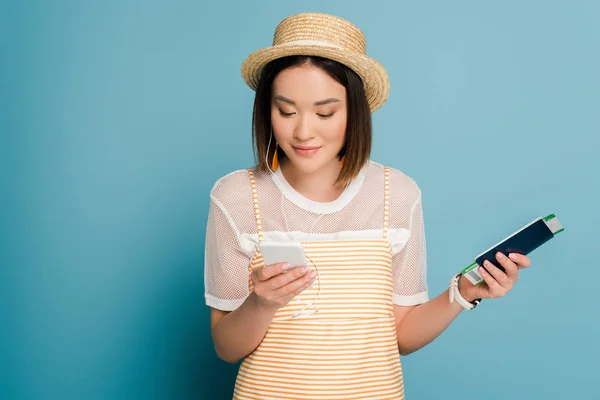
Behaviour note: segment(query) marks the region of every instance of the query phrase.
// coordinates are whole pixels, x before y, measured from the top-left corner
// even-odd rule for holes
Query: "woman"
[[[527,256],[497,257],[505,272],[490,264],[479,270],[486,284],[475,286],[459,274],[453,277],[447,291],[430,300],[426,283],[426,251],[420,188],[404,173],[370,161],[371,135],[371,114],[387,100],[389,85],[384,67],[365,55],[366,43],[361,31],[346,20],[328,15],[312,13],[288,16],[276,29],[273,46],[251,54],[242,65],[243,78],[256,93],[253,117],[253,137],[258,164],[252,169],[233,172],[217,181],[212,191],[207,234],[205,275],[207,304],[211,307],[211,326],[215,349],[220,358],[233,363],[243,359],[234,391],[235,399],[347,399],[404,398],[404,388],[400,355],[410,354],[434,340],[465,309],[471,309],[483,298],[501,297],[511,290],[518,277],[518,269],[531,265]],[[265,265],[258,248],[261,241],[288,240],[302,243],[309,262],[306,267],[292,268],[284,264]]]

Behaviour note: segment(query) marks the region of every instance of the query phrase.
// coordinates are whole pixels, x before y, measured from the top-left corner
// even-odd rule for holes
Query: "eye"
[[[317,114],[320,118],[327,119],[332,117],[335,113],[330,113],[332,114]]]
[[[293,112],[289,113],[285,113],[283,110],[279,109],[279,112],[281,116],[285,117],[289,117],[293,115],[294,114],[296,113]]]

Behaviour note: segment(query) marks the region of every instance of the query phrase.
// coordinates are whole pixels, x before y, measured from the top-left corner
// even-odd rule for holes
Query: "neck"
[[[281,167],[281,171],[288,183],[299,193],[310,200],[318,202],[330,202],[337,199],[345,189],[344,186],[336,185],[335,182],[341,170],[341,166],[337,160],[332,160],[332,162],[324,166],[320,169],[310,174],[302,173],[296,169],[291,163],[285,162]]]

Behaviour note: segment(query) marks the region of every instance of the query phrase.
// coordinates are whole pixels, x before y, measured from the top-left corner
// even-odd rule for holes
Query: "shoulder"
[[[420,201],[421,197],[421,189],[415,179],[398,169],[383,165],[374,161],[369,161],[368,169],[371,175],[378,177],[383,180],[385,179],[385,169],[387,168],[389,172],[389,181],[390,195],[396,199],[401,198],[408,202]]]
[[[260,191],[265,189],[265,187],[273,183],[269,174],[256,169],[255,167],[252,167],[233,171],[219,178],[214,184],[210,192],[210,197],[212,201],[226,205],[238,205],[242,204],[252,206],[252,177]]]
[[[249,171],[254,171],[251,169],[239,169],[231,172],[218,179],[214,184],[210,192],[210,200],[223,211],[234,216],[241,212],[243,214],[247,211],[252,209],[252,188],[250,175]]]
[[[210,197],[218,200],[223,200],[233,195],[241,189],[247,186],[250,187],[250,180],[249,171],[246,169],[241,169],[229,173],[219,178],[214,184],[210,193]]]

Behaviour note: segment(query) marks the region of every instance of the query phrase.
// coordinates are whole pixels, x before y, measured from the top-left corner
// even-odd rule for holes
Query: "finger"
[[[305,290],[311,286],[314,282],[316,278],[316,271],[312,271],[304,277],[297,280],[299,285],[299,286],[293,288],[289,293],[283,300],[286,302],[288,302],[300,294]]]
[[[518,279],[518,269],[516,264],[507,257],[501,252],[499,252],[495,255],[498,261],[502,266],[505,270],[505,274],[511,282],[516,282]]]
[[[524,255],[516,253],[511,253],[510,252],[509,257],[512,261],[516,263],[518,268],[526,268],[530,266],[531,262],[530,258]]]
[[[279,289],[298,279],[306,276],[310,270],[308,266],[301,266],[303,267],[298,267],[279,275],[272,278],[264,282],[268,290],[274,291]]]
[[[501,270],[489,261],[485,259],[484,264],[484,266],[488,273],[502,286],[506,287],[510,285],[511,284],[510,280],[507,276],[506,273]]]
[[[296,296],[313,283],[316,276],[316,271],[313,270],[306,274],[290,282],[276,290],[273,297],[280,299],[286,297],[292,298]]]
[[[488,286],[491,297],[501,297],[507,292],[494,278],[484,267],[480,267],[480,272],[485,282]]]
[[[282,274],[290,269],[290,263],[277,263],[257,269],[252,273],[255,273],[255,277],[260,281],[265,281],[275,276]]]

